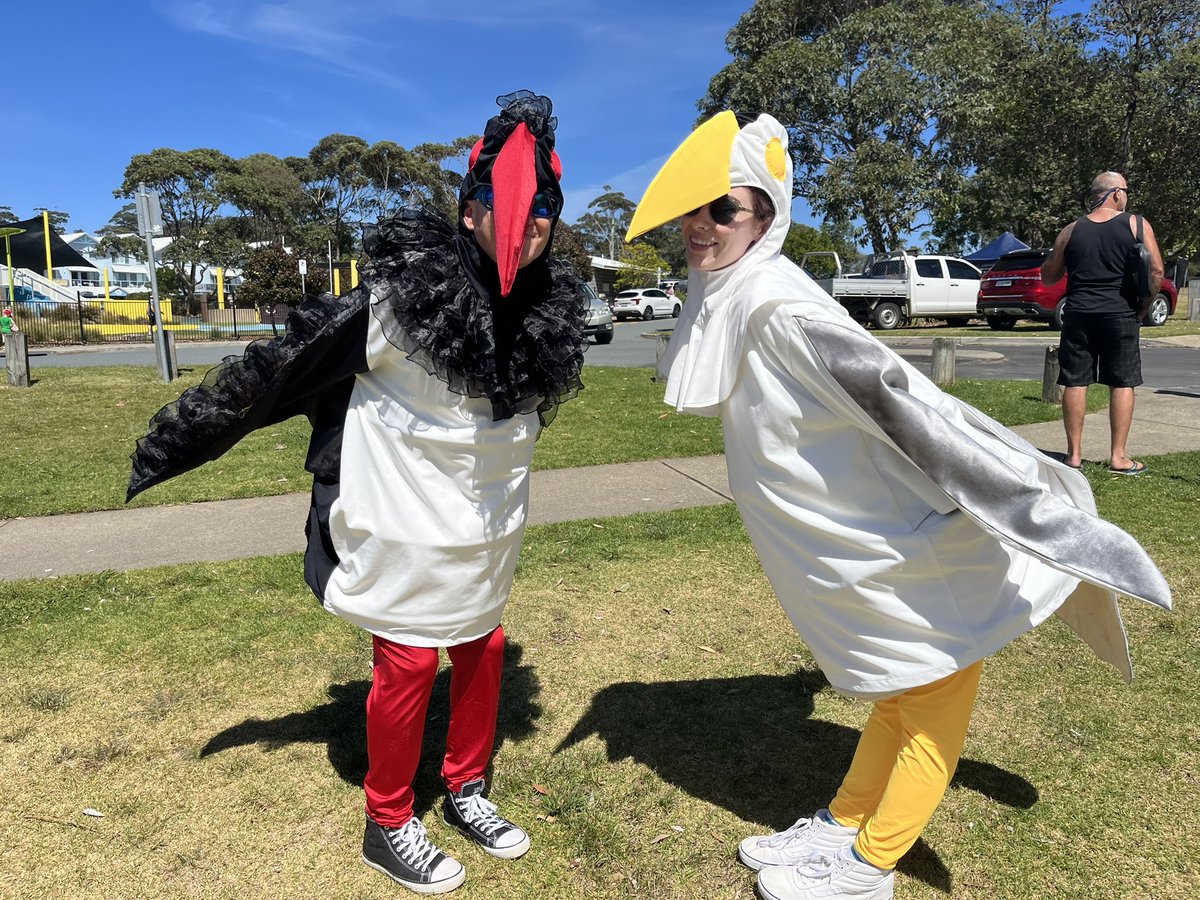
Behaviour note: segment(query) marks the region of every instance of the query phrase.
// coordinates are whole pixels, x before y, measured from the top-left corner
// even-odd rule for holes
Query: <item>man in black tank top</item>
[[[1068,447],[1063,462],[1075,469],[1082,464],[1082,438],[1087,386],[1097,381],[1110,387],[1110,471],[1134,475],[1145,473],[1145,465],[1128,457],[1126,446],[1134,410],[1134,388],[1142,383],[1139,340],[1140,322],[1148,310],[1149,298],[1141,302],[1126,263],[1135,240],[1136,222],[1126,210],[1130,193],[1125,178],[1117,172],[1101,172],[1094,180],[1089,191],[1086,215],[1062,229],[1040,271],[1043,283],[1050,286],[1066,275],[1068,286],[1059,351],[1060,375],[1057,383],[1064,387],[1062,406]],[[1163,276],[1163,264],[1151,224],[1143,219],[1144,242],[1151,254],[1151,282],[1158,285]]]

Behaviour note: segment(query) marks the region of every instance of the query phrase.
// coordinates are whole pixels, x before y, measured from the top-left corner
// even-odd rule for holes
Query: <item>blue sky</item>
[[[159,148],[215,147],[235,158],[263,151],[279,156],[304,155],[323,135],[338,132],[410,146],[478,132],[496,109],[495,96],[524,87],[552,97],[559,120],[558,145],[564,164],[565,221],[574,221],[607,183],[636,201],[663,160],[690,130],[710,78],[729,62],[724,36],[751,3],[714,0],[392,0],[177,0],[118,0],[108,3],[52,2],[4,4],[0,24],[8,73],[5,105],[0,114],[0,201],[24,219],[39,205],[69,212],[71,230],[97,230],[125,202],[112,197],[132,156]]]

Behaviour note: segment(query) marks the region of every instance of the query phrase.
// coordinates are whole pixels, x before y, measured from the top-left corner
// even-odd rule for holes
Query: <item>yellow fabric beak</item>
[[[729,192],[731,187],[730,162],[733,143],[740,130],[735,114],[727,109],[702,124],[678,147],[653,179],[634,213],[625,238],[627,243],[650,230],[704,205]]]

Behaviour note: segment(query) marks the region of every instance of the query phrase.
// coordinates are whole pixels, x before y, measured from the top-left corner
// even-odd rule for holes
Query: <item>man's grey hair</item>
[[[1090,212],[1101,204],[1108,193],[1114,188],[1125,186],[1125,177],[1119,173],[1112,171],[1105,171],[1097,175],[1090,186],[1087,199],[1087,208]]]

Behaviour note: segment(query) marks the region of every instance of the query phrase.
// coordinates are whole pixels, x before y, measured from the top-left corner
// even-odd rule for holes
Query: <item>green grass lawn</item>
[[[193,369],[170,385],[163,384],[152,367],[38,368],[32,388],[0,387],[0,442],[7,474],[0,482],[0,519],[121,508],[124,504],[131,452],[154,412],[204,375],[204,369]],[[586,390],[560,408],[558,416],[538,441],[533,467],[543,469],[711,454],[723,451],[720,424],[716,419],[678,415],[662,403],[664,385],[651,381],[651,370],[588,366],[584,372]],[[309,490],[312,481],[302,467],[310,432],[306,419],[296,418],[250,435],[221,459],[143,493],[131,505],[142,506],[270,495]],[[1039,383],[1022,381],[962,381],[951,390],[995,417],[1014,424],[1058,418],[1060,408],[1042,403]],[[1103,393],[1089,397],[1093,409],[1104,403]]]
[[[0,819],[5,847],[0,896],[18,898],[353,898],[410,896],[359,862],[365,761],[363,706],[370,676],[368,636],[320,610],[303,584],[298,555],[0,584],[0,778],[6,789]],[[754,877],[734,860],[737,842],[748,834],[780,829],[826,802],[847,766],[868,708],[832,693],[770,593],[733,506],[530,528],[505,622],[510,641],[494,770],[494,799],[533,835],[533,851],[516,863],[491,859],[441,824],[434,799],[447,712],[447,670],[439,674],[417,787],[419,810],[436,841],[466,864],[469,878],[455,898],[752,898]],[[1175,592],[1176,613],[1125,604],[1138,681],[1127,687],[1064,627],[1053,621],[1013,643],[989,662],[958,776],[929,828],[900,866],[896,895],[906,899],[1195,898],[1200,871],[1193,845],[1200,805],[1200,688],[1198,508],[1200,453],[1155,458],[1145,479],[1092,476],[1102,513],[1135,533],[1160,563]]]

